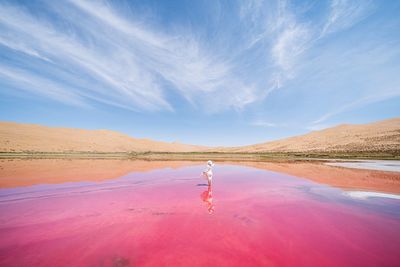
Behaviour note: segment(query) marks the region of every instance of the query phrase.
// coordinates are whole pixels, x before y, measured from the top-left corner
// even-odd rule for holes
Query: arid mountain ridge
[[[247,146],[237,147],[221,147],[215,148],[177,143],[160,142],[148,139],[138,139],[118,132],[106,130],[88,130],[69,128],[57,128],[31,124],[24,124],[12,122],[0,122],[0,152],[204,152],[258,153],[267,152],[349,152],[400,151],[400,118],[394,118],[367,124],[345,124],[306,134],[269,142]]]
[[[23,124],[11,122],[0,122],[0,151],[3,152],[95,152],[145,152],[149,151],[166,152],[180,152],[199,151],[208,149],[208,147],[189,145],[178,143],[171,143],[155,141],[148,139],[138,139],[115,131],[105,130],[87,130],[71,128],[56,128],[32,124]]]
[[[400,118],[394,118],[367,124],[344,124],[322,130],[311,132],[307,134],[286,138],[281,140],[234,148],[223,149],[224,151],[237,152],[373,152],[396,151],[400,152]]]

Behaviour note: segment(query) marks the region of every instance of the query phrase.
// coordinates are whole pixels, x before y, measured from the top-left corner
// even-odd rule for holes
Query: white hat
[[[214,166],[213,162],[210,160],[207,162],[207,165],[212,166]]]

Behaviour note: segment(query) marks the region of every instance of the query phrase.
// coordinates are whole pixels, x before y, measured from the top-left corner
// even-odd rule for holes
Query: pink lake
[[[76,182],[0,189],[0,266],[59,266],[80,267],[121,266],[400,266],[400,200],[384,198],[354,199],[342,190],[285,174],[241,166],[217,164],[214,169],[214,181],[211,189],[200,176],[203,166],[195,165],[176,169],[166,168],[144,172],[134,172],[118,178],[101,182]]]

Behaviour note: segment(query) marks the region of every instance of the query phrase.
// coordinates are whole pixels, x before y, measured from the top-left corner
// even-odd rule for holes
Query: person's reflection
[[[211,214],[214,212],[213,198],[212,195],[212,187],[210,183],[208,186],[208,190],[204,191],[200,196],[201,196],[201,198],[206,205],[207,207],[208,213]]]

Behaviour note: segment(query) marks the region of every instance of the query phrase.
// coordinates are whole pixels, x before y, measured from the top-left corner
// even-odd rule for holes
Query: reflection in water
[[[214,212],[213,198],[212,195],[212,187],[210,183],[208,186],[208,190],[204,191],[201,195],[201,198],[206,205],[207,207],[208,213],[211,214]]]
[[[361,200],[343,195],[343,191],[281,173],[225,164],[218,169],[217,182],[208,187],[204,180],[196,186],[202,167],[198,165],[177,170],[168,168],[146,172],[133,172],[118,179],[92,183],[100,171],[111,170],[112,165],[102,168],[102,160],[94,160],[94,165],[83,165],[85,161],[71,169],[66,178],[86,172],[88,179],[78,183],[66,183],[58,185],[41,185],[0,189],[0,266],[14,267],[21,266],[61,267],[118,266],[208,266],[213,265],[221,267],[252,266],[337,266],[346,267],[399,266],[400,258],[400,204],[399,200],[373,197]],[[321,175],[321,179],[345,176],[363,178],[351,174],[354,170],[341,169],[332,176],[328,171],[336,168],[316,164],[304,174]],[[57,171],[56,164],[46,172],[42,163],[41,178],[51,177],[62,178]],[[218,213],[214,212],[212,189],[217,192]],[[294,163],[292,168],[305,170],[310,164]],[[18,165],[19,178],[23,178],[24,165]],[[79,174],[79,166],[83,167]]]

